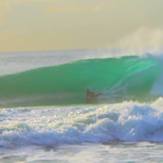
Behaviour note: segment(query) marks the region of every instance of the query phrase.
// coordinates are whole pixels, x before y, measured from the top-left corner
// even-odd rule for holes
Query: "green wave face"
[[[91,97],[91,103],[105,103],[126,100],[142,100],[151,98],[150,92],[156,82],[160,76],[161,72],[161,68],[157,60],[151,57],[146,57],[142,58],[136,57],[123,57],[121,58],[97,59],[83,60],[67,64],[57,66],[42,68],[11,75],[5,76],[0,76],[0,105],[4,106],[11,105],[19,106],[20,105],[37,105],[80,104],[84,104],[88,102],[86,90],[88,89],[94,94],[98,94],[100,95]]]

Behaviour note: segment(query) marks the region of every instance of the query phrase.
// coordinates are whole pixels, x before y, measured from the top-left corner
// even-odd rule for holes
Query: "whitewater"
[[[75,162],[87,163],[106,162],[161,162],[163,159],[162,145],[163,141],[163,112],[162,108],[163,104],[163,83],[162,59],[161,54],[122,54],[116,51],[99,50],[95,51],[79,51],[35,53],[28,53],[0,54],[0,69],[1,70],[0,79],[0,162]],[[100,91],[100,96],[88,102],[86,99],[86,89],[99,93]]]

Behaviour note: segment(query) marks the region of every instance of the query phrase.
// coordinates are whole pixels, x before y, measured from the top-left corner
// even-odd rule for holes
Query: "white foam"
[[[56,107],[27,108],[2,109],[0,113],[0,146],[3,147],[8,148],[31,145],[52,146],[67,144],[90,143],[103,143],[115,141],[135,141],[133,142],[142,141],[152,141],[163,142],[163,113],[162,109],[163,103],[163,99],[161,98],[155,102],[151,104],[142,104],[131,102],[124,102],[119,104],[115,104],[96,106],[86,106]]]

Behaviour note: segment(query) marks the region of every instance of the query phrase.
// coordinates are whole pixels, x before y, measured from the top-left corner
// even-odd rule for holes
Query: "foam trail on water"
[[[114,141],[122,141],[131,142],[148,141],[163,142],[163,113],[162,109],[163,103],[163,99],[161,98],[153,103],[149,104],[142,104],[131,102],[125,102],[117,104],[104,105],[94,106],[83,106],[55,107],[25,108],[2,109],[0,113],[0,133],[0,147],[7,148],[12,148],[26,146],[31,145],[48,146],[54,147],[57,145],[69,144],[90,143],[108,143]]]

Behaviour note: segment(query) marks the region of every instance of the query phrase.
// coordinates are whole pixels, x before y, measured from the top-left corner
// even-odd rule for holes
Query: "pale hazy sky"
[[[75,49],[113,48],[126,47],[135,48],[158,48],[162,46],[163,38],[163,0],[0,0],[0,51],[15,51],[52,50]]]

